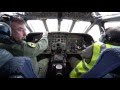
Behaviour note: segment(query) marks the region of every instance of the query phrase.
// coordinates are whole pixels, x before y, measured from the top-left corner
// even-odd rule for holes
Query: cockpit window
[[[100,12],[98,13],[102,16],[107,16],[116,15],[120,14],[120,12]]]
[[[31,28],[33,32],[42,32],[46,31],[44,24],[42,20],[28,20],[28,22],[27,22],[30,27]],[[83,33],[86,28],[88,28],[88,27],[91,23],[90,22],[82,21],[77,21],[74,26],[72,30],[72,33]],[[47,19],[46,21],[47,27],[49,32],[58,32],[58,20],[56,19]],[[60,32],[69,32],[73,21],[68,19],[63,19],[61,22],[60,28]]]
[[[42,20],[28,20],[27,22],[29,26],[32,30],[34,32],[42,32],[46,31],[43,23]]]
[[[76,19],[72,18],[74,19],[71,18],[67,19],[69,18],[65,19],[67,18],[62,18],[60,22],[59,23],[58,17],[57,19],[55,15],[55,17],[56,18],[43,18],[41,13],[41,16],[38,15],[38,17],[34,16],[34,14],[32,14],[25,12],[0,12],[0,14],[18,15],[24,16],[28,18],[27,20],[27,25],[28,23],[29,29],[27,26],[26,30],[27,28],[26,32],[27,34],[31,32],[43,32],[47,31],[52,32],[64,32],[79,33],[85,33],[85,32],[87,29],[91,24],[89,20],[87,21],[86,19],[85,21],[81,19]],[[99,19],[100,19],[105,21],[105,25],[104,23],[105,28],[109,27],[110,26],[114,26],[118,25],[116,26],[120,25],[120,22],[118,21],[111,22],[109,19],[109,15],[111,19],[111,16],[115,16],[116,18],[116,15],[120,15],[120,12],[93,12],[93,15],[94,13],[97,19],[97,15]],[[100,31],[98,30],[98,26],[94,25],[88,33],[89,34],[90,34],[94,37],[98,37],[94,39],[98,40],[97,38],[99,37],[99,33]],[[93,32],[96,32],[94,36],[94,33]],[[32,16],[29,16],[29,15],[30,14]],[[56,15],[57,15],[58,14],[54,14]],[[119,19],[114,19],[117,20]],[[28,17],[26,16],[28,15]],[[94,15],[92,16],[94,17]],[[99,17],[100,15],[100,18]],[[97,33],[97,36],[96,34]]]
[[[110,22],[106,22],[105,25],[104,23],[105,29],[111,26],[112,27],[116,26],[120,26],[120,21],[114,21]]]
[[[85,29],[87,29],[90,25],[92,23],[85,21],[78,21],[74,24],[76,25],[73,27],[72,33],[83,33]]]
[[[67,32],[69,32],[71,26],[73,21],[72,20],[64,19],[63,19],[61,23],[61,26],[60,31]]]
[[[19,14],[24,15],[26,13],[24,12],[0,12],[0,14],[4,14],[15,15]]]
[[[49,32],[53,32],[58,31],[58,20],[56,19],[47,19],[46,21],[48,28]]]
[[[93,37],[94,41],[95,41],[99,42],[100,34],[100,30],[98,25],[94,25],[90,30],[88,33],[89,34]]]

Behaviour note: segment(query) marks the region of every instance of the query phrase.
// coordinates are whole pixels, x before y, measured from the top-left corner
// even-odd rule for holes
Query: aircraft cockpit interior
[[[93,38],[88,34],[82,34],[74,33],[58,32],[50,32],[52,33],[48,33],[48,39],[49,43],[48,47],[42,54],[38,55],[38,60],[42,60],[41,59],[46,57],[50,59],[50,61],[49,76],[51,73],[52,75],[54,71],[54,76],[50,76],[53,77],[55,77],[57,75],[63,75],[67,77],[68,77],[68,75],[71,69],[70,70],[70,66],[68,62],[69,58],[74,56],[81,60],[82,59],[80,55],[81,51],[90,45],[94,42]],[[28,33],[27,40],[29,42],[37,42],[40,38],[41,36],[42,38],[42,33],[30,33],[29,35]],[[51,70],[53,71],[50,71]]]
[[[69,75],[72,70],[72,68],[69,62],[69,60],[71,57],[75,57],[82,61],[81,52],[91,45],[96,42],[100,42],[99,39],[102,34],[106,32],[105,29],[109,27],[110,26],[119,26],[120,24],[120,12],[0,12],[0,17],[2,16],[2,15],[9,16],[15,15],[18,16],[22,17],[25,21],[26,25],[26,38],[24,39],[27,43],[28,42],[36,43],[42,38],[43,32],[48,32],[48,37],[47,35],[48,41],[48,46],[46,50],[37,56],[37,60],[38,62],[43,59],[46,58],[50,59],[49,60],[48,67],[47,71],[46,78],[70,78]],[[0,35],[3,34],[0,30]],[[1,21],[1,18],[0,19],[0,21],[1,22],[5,22],[3,21]],[[0,26],[1,24],[3,23],[0,23]],[[0,41],[1,44],[1,40]]]

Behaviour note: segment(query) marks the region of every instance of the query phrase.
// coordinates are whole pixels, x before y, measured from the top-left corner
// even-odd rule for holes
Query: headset
[[[7,23],[1,22],[0,23],[0,34],[10,36],[12,35],[11,28]]]
[[[104,43],[109,42],[109,43],[114,42],[119,43],[120,41],[120,27],[112,27],[114,28],[110,27],[105,30],[104,31],[99,39],[99,41]]]
[[[11,20],[9,19],[13,18],[9,15],[5,14],[1,16],[0,19],[0,34],[10,36],[12,35],[12,33],[10,25],[11,21],[10,23]]]
[[[100,36],[99,41],[104,43],[106,40],[106,33],[103,27],[101,27],[101,28],[103,32],[101,34],[101,38]]]

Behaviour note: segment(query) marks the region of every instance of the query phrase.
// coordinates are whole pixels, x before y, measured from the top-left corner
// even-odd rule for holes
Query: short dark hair
[[[20,24],[25,24],[25,22],[23,18],[19,16],[12,16],[10,21],[13,22]]]
[[[114,27],[110,27],[106,29],[106,38],[107,42],[116,42],[120,43],[120,26],[116,26]]]

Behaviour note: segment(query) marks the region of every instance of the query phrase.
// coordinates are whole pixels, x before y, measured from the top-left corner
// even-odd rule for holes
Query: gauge
[[[62,69],[62,65],[61,64],[57,64],[56,67],[56,69]]]

